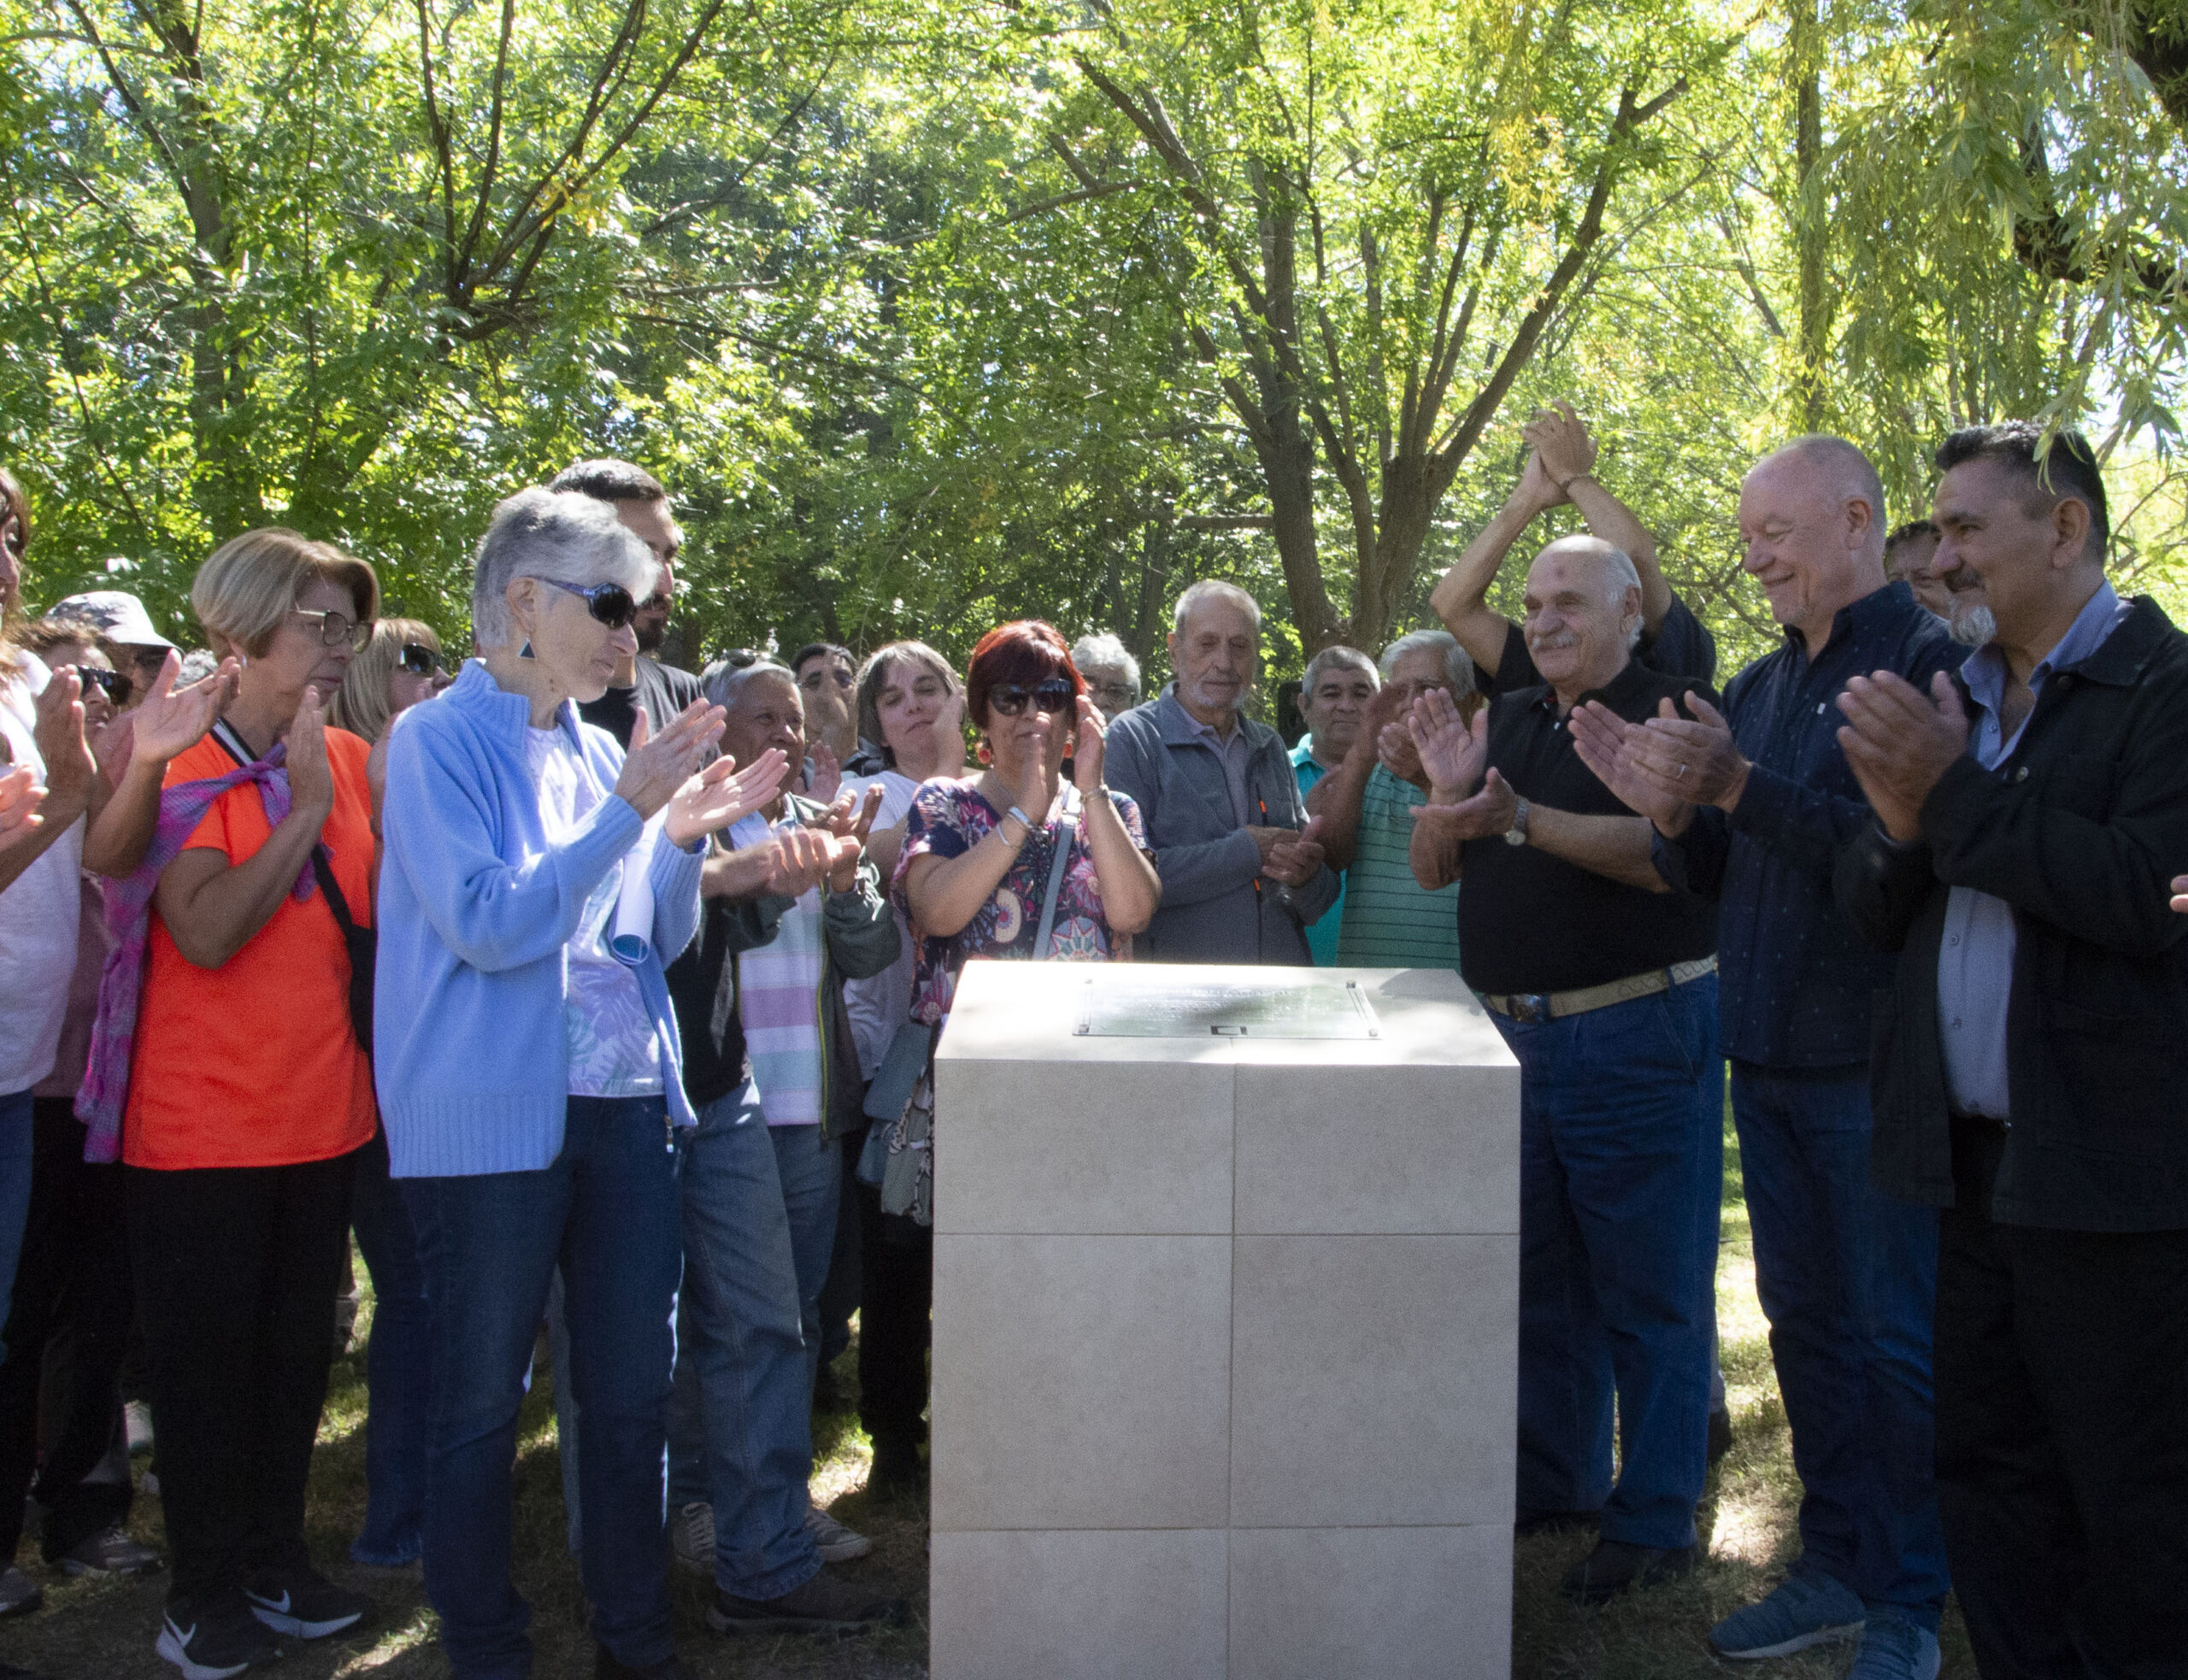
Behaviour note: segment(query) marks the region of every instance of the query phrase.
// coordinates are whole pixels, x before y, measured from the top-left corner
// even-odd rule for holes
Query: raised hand
[[[1077,732],[1073,749],[1073,784],[1084,801],[1093,797],[1100,789],[1105,755],[1105,720],[1091,699],[1081,694],[1077,702]]]
[[[44,820],[38,810],[47,793],[27,767],[19,767],[0,773],[0,852],[35,835]]]
[[[315,816],[321,825],[331,814],[334,800],[334,784],[326,749],[325,712],[316,687],[307,687],[285,738],[286,744],[285,766],[293,810]]]
[[[1404,726],[1429,784],[1432,802],[1450,803],[1470,792],[1481,778],[1487,757],[1488,707],[1478,707],[1470,729],[1450,696],[1439,689],[1424,691],[1406,716]]]
[[[807,793],[809,797],[820,803],[833,803],[840,791],[843,774],[840,762],[833,749],[824,742],[814,743],[809,754],[811,771]]]
[[[133,751],[162,765],[201,740],[234,696],[239,678],[240,663],[232,657],[223,661],[211,675],[179,689],[174,686],[181,667],[179,653],[170,649],[140,703],[128,714],[133,720]]]
[[[703,837],[730,825],[772,802],[791,769],[782,751],[771,748],[740,772],[733,758],[725,755],[685,780],[654,808],[667,808],[664,832],[673,843],[687,848]],[[715,722],[706,739],[719,732],[721,708],[714,707]],[[633,728],[634,753],[639,730]]]
[[[1591,473],[1597,455],[1597,445],[1572,404],[1562,399],[1556,399],[1549,409],[1538,409],[1521,430],[1522,438],[1534,446],[1537,456],[1562,502],[1567,494],[1563,488],[1573,477]]]
[[[1854,676],[1837,702],[1849,723],[1837,732],[1843,752],[1888,836],[1904,843],[1920,837],[1921,805],[1948,767],[1966,751],[1970,722],[1950,676],[1936,673],[1928,697],[1897,674],[1880,669],[1867,678]]]
[[[81,679],[72,667],[54,673],[37,700],[33,738],[45,766],[45,786],[53,807],[47,814],[50,818],[66,813],[63,821],[88,808],[97,767],[85,736],[85,710],[81,699]]]
[[[856,886],[856,871],[884,795],[879,783],[868,786],[862,798],[849,789],[841,793],[827,816],[827,830],[838,843],[834,865],[827,878],[832,892],[848,892]]]
[[[1550,476],[1538,449],[1532,449],[1511,500],[1539,512],[1563,504],[1568,500],[1567,494]]]
[[[826,879],[830,881],[846,855],[855,868],[858,849],[825,827],[799,826],[778,831],[762,843],[770,855],[765,891],[773,895],[797,899]]]
[[[650,819],[670,802],[699,768],[707,751],[719,739],[726,714],[722,707],[696,700],[655,737],[642,709],[634,719],[631,743],[614,790],[644,819]]]
[[[1016,802],[1035,825],[1045,823],[1053,797],[1049,765],[1049,749],[1055,731],[1062,725],[1060,716],[1044,713],[1037,714],[1032,732],[1025,745],[1020,785],[1013,790]]]
[[[1568,718],[1568,731],[1578,756],[1609,790],[1637,814],[1650,819],[1661,832],[1674,836],[1683,831],[1691,820],[1694,806],[1653,777],[1643,773],[1628,751],[1628,743],[1646,732],[1640,726],[1620,718],[1599,702],[1591,701],[1573,709]],[[1670,710],[1671,702],[1661,702],[1662,709]]]

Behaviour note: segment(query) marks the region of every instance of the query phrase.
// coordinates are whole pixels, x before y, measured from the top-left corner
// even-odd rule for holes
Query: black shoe
[[[1728,1454],[1733,1443],[1733,1428],[1728,1410],[1712,1410],[1708,1416],[1708,1436],[1707,1454],[1709,1464],[1715,1464]]]
[[[890,1495],[915,1493],[921,1484],[924,1471],[916,1440],[906,1437],[882,1436],[874,1439],[873,1460],[867,1487],[870,1493]]]
[[[603,1645],[596,1645],[595,1680],[692,1680],[691,1671],[673,1654],[660,1662],[642,1667],[627,1665],[621,1661]]]
[[[255,1665],[277,1660],[283,1653],[273,1633],[241,1604],[232,1602],[217,1609],[168,1607],[155,1647],[158,1656],[178,1667],[187,1680],[231,1680]]]
[[[900,1625],[909,1618],[909,1607],[903,1600],[877,1595],[844,1582],[825,1567],[791,1592],[768,1600],[748,1600],[720,1589],[707,1612],[708,1624],[718,1632],[791,1631],[848,1633],[876,1624]]]
[[[1599,1606],[1626,1589],[1683,1577],[1691,1572],[1702,1559],[1698,1545],[1663,1550],[1603,1539],[1564,1577],[1561,1589],[1569,1600],[1584,1605]]]
[[[1514,1527],[1515,1539],[1526,1539],[1548,1535],[1561,1535],[1597,1530],[1600,1524],[1600,1513],[1597,1511],[1551,1511],[1529,1513],[1516,1518]]]
[[[262,1571],[251,1582],[244,1592],[254,1617],[275,1631],[308,1641],[325,1637],[355,1626],[373,1608],[371,1599],[337,1586],[307,1567]]]
[[[829,1415],[848,1413],[854,1408],[853,1397],[832,1369],[824,1366],[819,1370],[815,1386],[812,1409],[818,1414]]]

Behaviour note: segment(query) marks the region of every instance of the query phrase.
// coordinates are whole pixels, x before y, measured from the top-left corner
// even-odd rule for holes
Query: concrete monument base
[[[971,963],[938,1053],[932,1466],[931,1671],[937,1680],[1054,1680],[1503,1677],[1509,1670],[1518,1251],[1518,1069],[1493,1026],[1451,972]]]

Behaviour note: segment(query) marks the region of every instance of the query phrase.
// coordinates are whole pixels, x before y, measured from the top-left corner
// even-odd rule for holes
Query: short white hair
[[[1475,677],[1473,663],[1455,637],[1443,630],[1420,630],[1393,640],[1384,650],[1379,663],[1379,675],[1387,683],[1399,661],[1417,650],[1432,649],[1441,655],[1446,675],[1455,695],[1462,696],[1473,690]]]
[[[509,584],[528,576],[588,587],[606,583],[621,584],[639,602],[651,594],[659,564],[650,549],[620,521],[610,506],[579,494],[530,488],[498,503],[476,552],[471,603],[474,640],[482,649],[506,645],[515,631],[505,596]]]
[[[1257,602],[1250,593],[1232,584],[1213,579],[1198,580],[1187,587],[1179,596],[1173,608],[1173,631],[1180,634],[1191,614],[1205,604],[1219,601],[1237,607],[1247,615],[1257,637],[1262,628],[1262,613]]]
[[[1086,633],[1073,644],[1070,652],[1071,663],[1083,676],[1091,667],[1123,670],[1136,694],[1141,689],[1142,677],[1138,663],[1115,634],[1104,631]]]
[[[1556,538],[1538,553],[1537,561],[1555,551],[1561,555],[1586,555],[1597,561],[1605,584],[1605,603],[1614,608],[1622,607],[1626,591],[1642,587],[1637,565],[1627,553],[1605,539],[1586,533]],[[1629,649],[1638,647],[1643,633],[1645,619],[1638,614],[1633,628],[1626,634]]]
[[[1341,666],[1361,670],[1373,677],[1379,677],[1375,661],[1362,650],[1344,644],[1332,644],[1318,651],[1308,663],[1303,676],[1303,700],[1312,697],[1323,674],[1332,667]]]
[[[775,661],[763,659],[738,667],[726,661],[716,661],[707,667],[701,675],[703,693],[710,702],[722,706],[726,710],[734,710],[744,689],[752,681],[763,677],[779,680],[796,693],[800,686],[791,668]]]

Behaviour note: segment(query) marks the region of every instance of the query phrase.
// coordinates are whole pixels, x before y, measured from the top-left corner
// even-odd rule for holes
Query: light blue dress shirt
[[[2005,901],[1968,887],[1955,886],[1950,891],[1937,978],[1939,1026],[1947,1086],[1954,1112],[2009,1119],[2007,1026],[2017,937],[2013,909]],[[1968,749],[1985,768],[1996,770],[2016,749],[2044,684],[2053,673],[2076,666],[2096,653],[2131,608],[2105,581],[2090,599],[2061,640],[2030,673],[2031,708],[2010,736],[2005,734],[2002,709],[2009,674],[2004,656],[1994,645],[1978,649],[1962,664],[1961,675],[1977,708]]]

